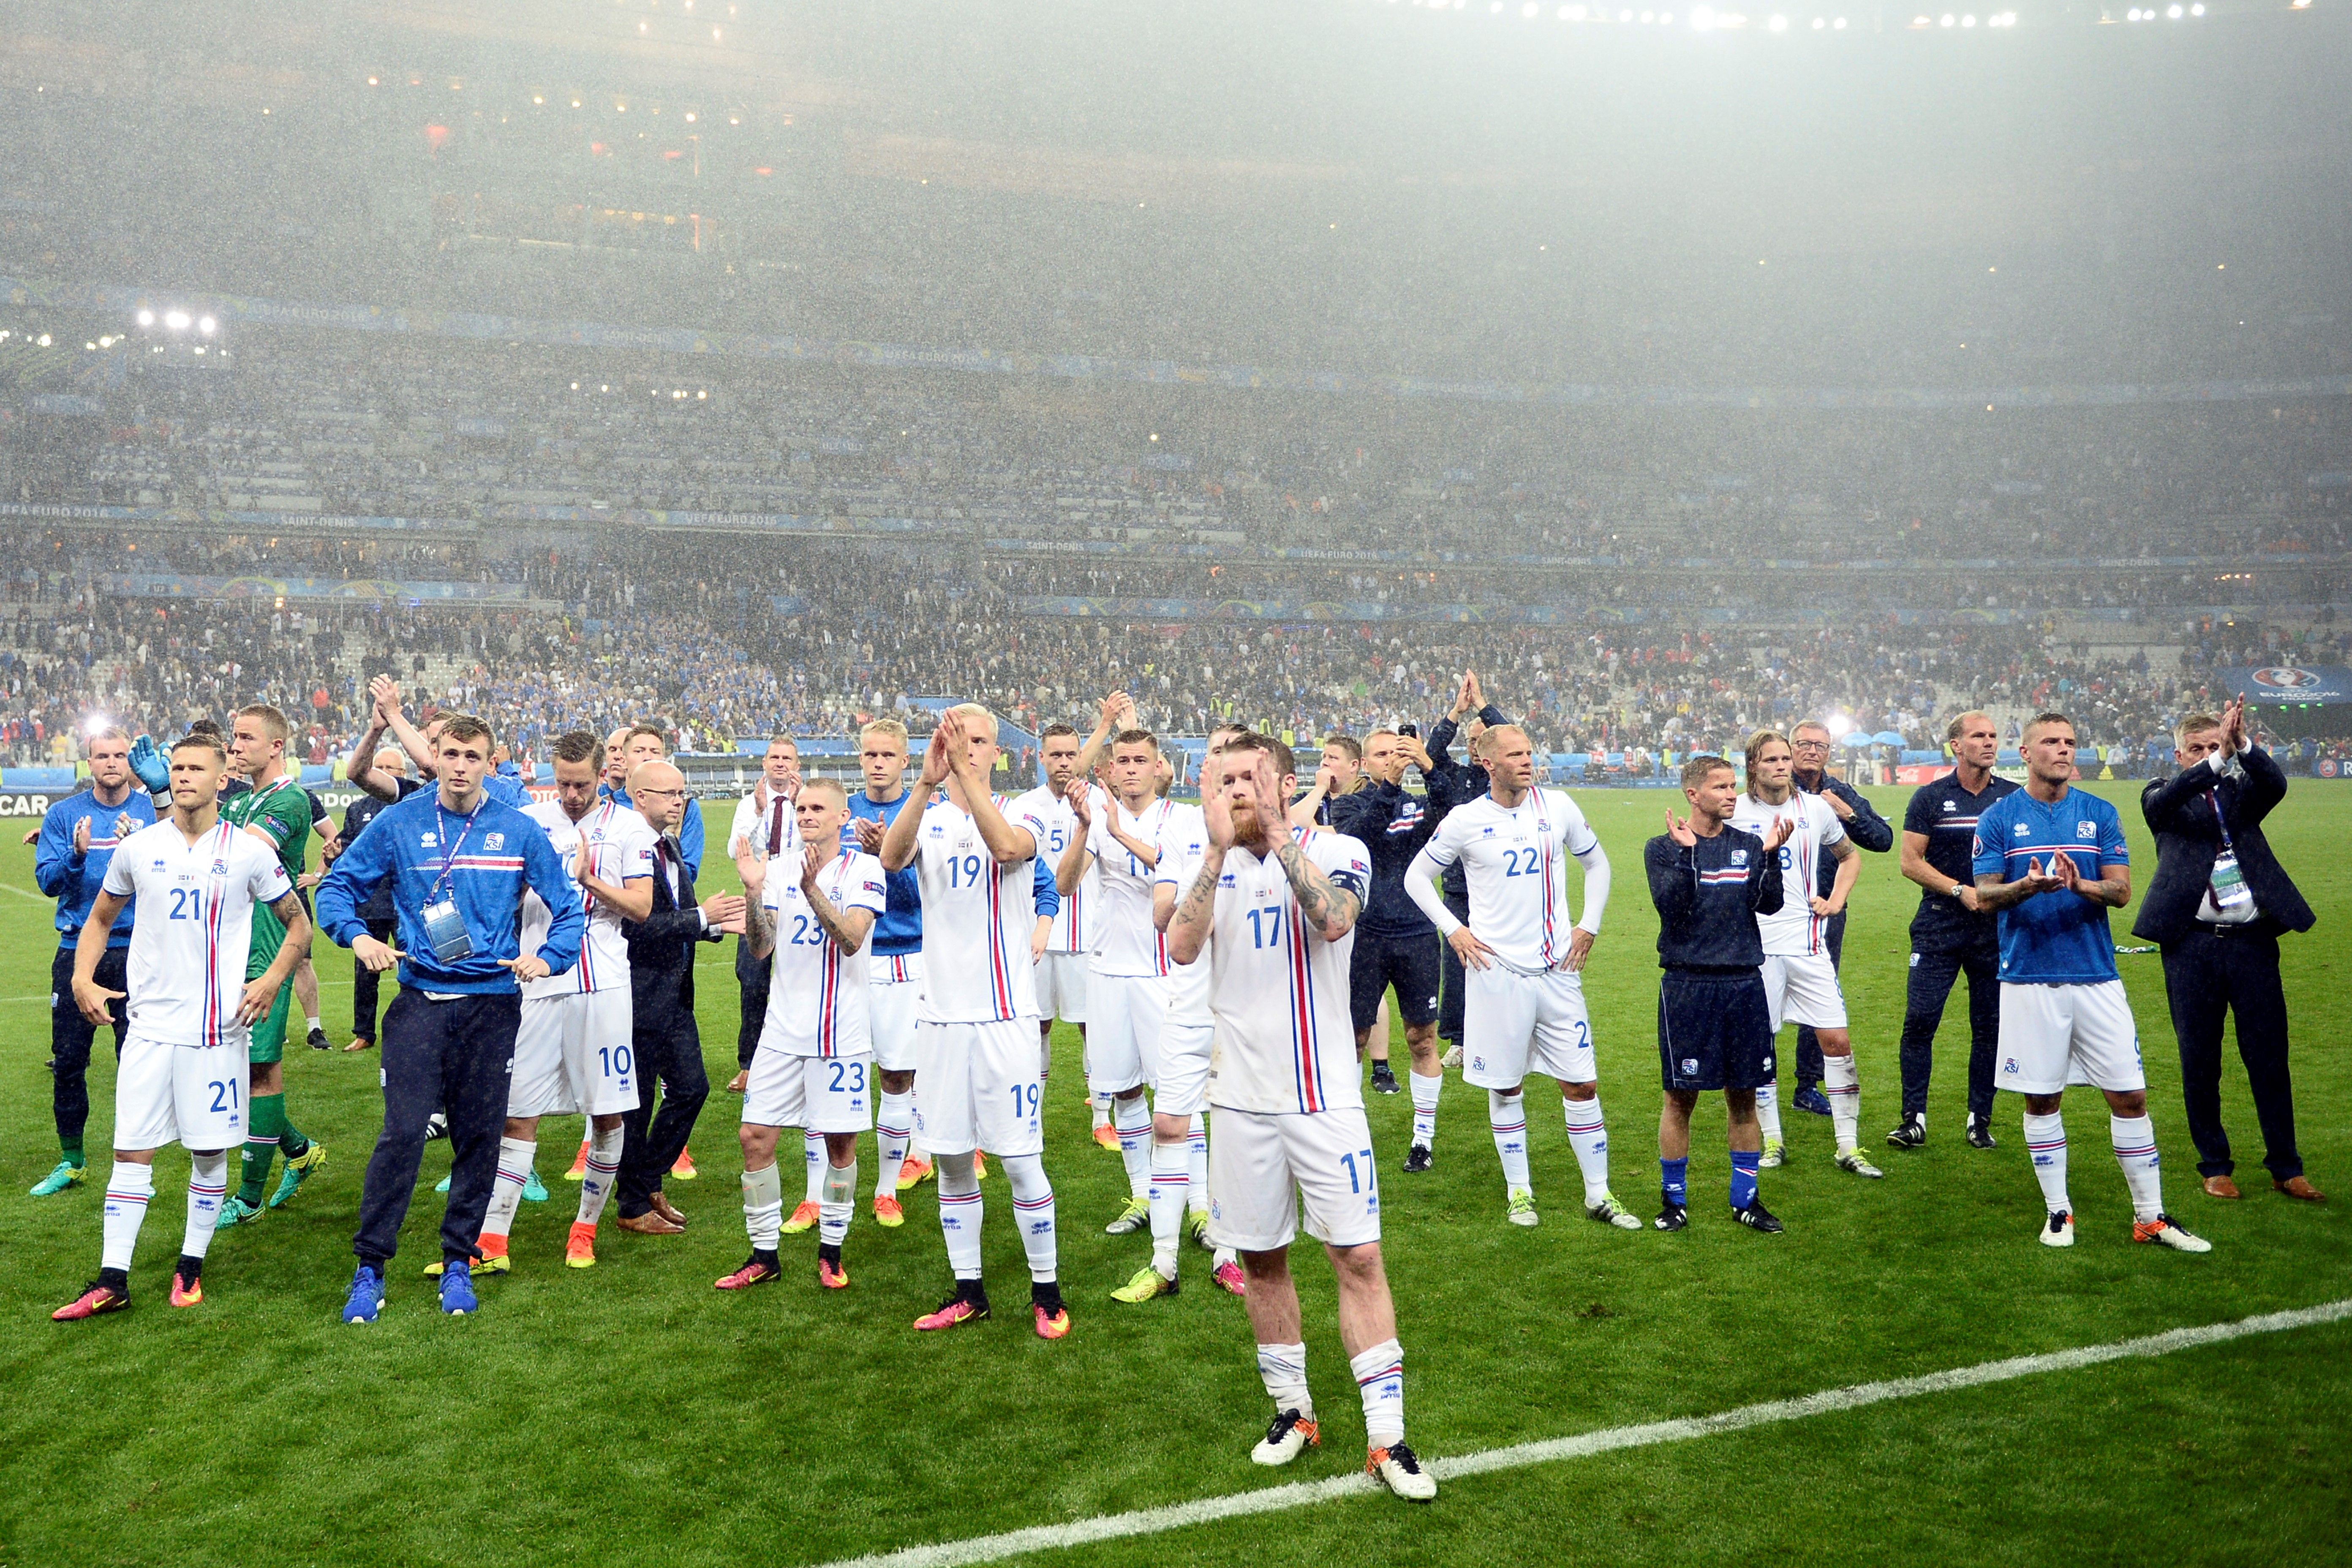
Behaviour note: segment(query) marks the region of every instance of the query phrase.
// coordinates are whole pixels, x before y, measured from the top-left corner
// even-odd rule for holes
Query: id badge
[[[2210,882],[2210,894],[2217,907],[2224,910],[2243,908],[2252,902],[2252,896],[2236,857],[2226,852],[2216,857]]]
[[[453,899],[445,898],[441,901],[428,905],[422,911],[425,934],[438,962],[444,964],[453,963],[472,956],[475,951],[467,930]]]

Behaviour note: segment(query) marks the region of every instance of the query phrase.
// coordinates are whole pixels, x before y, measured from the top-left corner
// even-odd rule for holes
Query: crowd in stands
[[[421,702],[482,712],[517,749],[535,750],[562,729],[657,714],[685,750],[721,752],[779,730],[806,736],[849,735],[863,715],[909,708],[909,698],[976,698],[1032,730],[1056,718],[1087,723],[1103,689],[1130,689],[1147,723],[1164,733],[1196,734],[1229,717],[1302,736],[1437,717],[1463,668],[1479,668],[1549,752],[1666,752],[1724,744],[1751,725],[1830,712],[1930,747],[1958,706],[2067,707],[2103,745],[2163,734],[2179,713],[2219,700],[2215,668],[2284,661],[2338,665],[2350,657],[2330,615],[2297,625],[2201,620],[2149,633],[2137,650],[2099,655],[2057,620],[2003,626],[1923,626],[1858,613],[1834,626],[1754,632],[1715,626],[1293,623],[1033,616],[991,587],[924,575],[891,555],[840,549],[756,575],[679,544],[670,558],[576,574],[593,589],[581,601],[423,606],[329,600],[135,598],[104,591],[94,577],[35,572],[42,591],[0,604],[0,751],[18,765],[63,755],[73,723],[98,710],[160,734],[252,700],[274,701],[296,720],[298,752],[323,762],[360,727],[367,677],[390,672]],[[26,582],[16,560],[56,544],[26,534],[0,551],[0,578]],[[270,552],[250,563],[284,567]]]
[[[1776,558],[1935,564],[1958,559],[2234,556],[2259,563],[2341,555],[2352,510],[2341,401],[2043,409],[1971,419],[1948,412],[1558,409],[1167,389],[1015,384],[946,372],[858,372],[726,360],[258,328],[242,330],[226,367],[195,375],[143,365],[108,398],[103,432],[84,452],[13,462],[0,442],[0,500],[507,522],[529,520],[534,509],[577,508],[584,517],[631,510],[916,520],[988,542],[1211,545],[1231,558],[1274,548],[1563,556],[1643,565]],[[1037,592],[1076,592],[1069,567],[1046,564]]]

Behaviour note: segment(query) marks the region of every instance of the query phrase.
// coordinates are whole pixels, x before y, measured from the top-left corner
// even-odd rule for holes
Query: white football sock
[[[118,1160],[113,1163],[108,1183],[103,1210],[102,1268],[128,1271],[137,1238],[153,1192],[153,1172],[150,1164]]]
[[[1200,1113],[1192,1115],[1187,1143],[1188,1154],[1188,1179],[1187,1205],[1190,1212],[1205,1215],[1208,1207],[1208,1184],[1207,1178],[1208,1147],[1204,1119]]]
[[[1091,1093],[1093,1121],[1092,1125],[1097,1128],[1110,1125],[1112,1121],[1112,1097],[1106,1093],[1097,1091]]]
[[[1488,1089],[1490,1125],[1508,1191],[1530,1188],[1524,1095]]]
[[[1151,1171],[1149,1193],[1153,1265],[1164,1279],[1177,1278],[1177,1256],[1189,1190],[1189,1142],[1163,1142],[1155,1139],[1150,1147]]]
[[[535,1156],[537,1141],[500,1138],[498,1166],[482,1227],[482,1235],[504,1237],[509,1235],[529,1173]]]
[[[1608,1144],[1601,1105],[1596,1093],[1593,1099],[1580,1100],[1563,1099],[1566,1130],[1582,1174],[1587,1206],[1601,1202],[1609,1194]]]
[[[957,1154],[940,1153],[935,1158],[940,1224],[952,1272],[957,1279],[978,1279],[982,1277],[981,1227],[984,1205],[971,1151]]]
[[[1016,1220],[1034,1283],[1049,1283],[1057,1279],[1057,1247],[1055,1194],[1038,1155],[999,1155],[998,1164],[1011,1186]]]
[[[823,1134],[803,1129],[803,1145],[805,1186],[803,1202],[821,1205],[824,1181],[824,1173],[828,1166],[828,1157]]]
[[[2152,1222],[2162,1214],[2159,1161],[2151,1120],[2144,1111],[2139,1117],[2126,1119],[2111,1114],[2111,1135],[2116,1155],[2125,1175],[2137,1222]]]
[[[596,1226],[616,1183],[625,1129],[617,1125],[607,1131],[592,1131],[591,1150],[581,1190],[576,1223]]]
[[[2023,1118],[2023,1132],[2029,1154],[2045,1199],[2048,1213],[2073,1212],[2067,1188],[2067,1145],[2062,1114],[2036,1115],[2028,1111]]]
[[[1391,1338],[1350,1358],[1350,1369],[1357,1381],[1363,1405],[1368,1448],[1380,1449],[1403,1441],[1404,1430],[1402,1352],[1399,1341]]]
[[[312,1016],[306,1018],[307,1026],[310,1031],[318,1031],[322,1032],[322,1018],[318,1016]]]
[[[208,1154],[192,1154],[192,1168],[187,1192],[187,1213],[181,1256],[204,1258],[215,1228],[220,1207],[226,1194],[226,1151]]]
[[[1436,1117],[1444,1079],[1443,1072],[1427,1077],[1410,1071],[1408,1077],[1412,1111],[1411,1142],[1415,1147],[1433,1148]]]
[[[1305,1419],[1313,1420],[1314,1412],[1307,1381],[1306,1347],[1303,1342],[1285,1344],[1261,1342],[1256,1346],[1258,1365],[1264,1385],[1277,1412],[1295,1411]]]
[[[1756,1089],[1756,1105],[1762,1140],[1767,1143],[1782,1141],[1781,1124],[1776,1084],[1769,1084]]]
[[[879,1096],[876,1130],[879,1161],[876,1196],[895,1198],[910,1141],[913,1110],[911,1091],[899,1094],[885,1092]]]
[[[1131,1198],[1139,1201],[1146,1199],[1151,1171],[1150,1133],[1150,1112],[1144,1095],[1137,1094],[1131,1098],[1117,1100],[1113,1107],[1113,1118],[1122,1158],[1129,1182]]]
[[[1852,1055],[1824,1056],[1822,1088],[1831,1105],[1837,1152],[1858,1150],[1859,1100],[1858,1075],[1855,1058]]]
[[[819,1205],[820,1242],[836,1247],[842,1244],[850,1222],[857,1184],[857,1168],[854,1158],[849,1165],[837,1167],[827,1163]]]
[[[757,1171],[746,1170],[741,1178],[746,1226],[751,1245],[755,1251],[774,1252],[779,1246],[782,1219],[782,1187],[779,1168],[772,1163]]]

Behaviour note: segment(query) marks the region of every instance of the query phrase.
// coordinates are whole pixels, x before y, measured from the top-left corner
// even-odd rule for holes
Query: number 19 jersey
[[[942,793],[925,808],[918,832],[916,864],[919,872],[922,911],[923,993],[917,1016],[921,1023],[981,1023],[1036,1016],[1029,936],[1034,915],[1033,857],[998,865],[971,816]],[[999,795],[991,797],[1013,828],[1029,832],[1039,844],[1046,843],[1050,827],[1033,810]]]
[[[1237,846],[1224,855],[1214,906],[1211,949],[1211,1004],[1215,1022],[1209,1084],[1209,1102],[1225,1109],[1267,1113],[1360,1110],[1363,1106],[1349,1006],[1349,967],[1354,931],[1332,943],[1301,921],[1297,899],[1277,858],[1260,858]],[[1335,884],[1361,897],[1370,880],[1370,856],[1361,842],[1342,835],[1289,827],[1306,857]]]

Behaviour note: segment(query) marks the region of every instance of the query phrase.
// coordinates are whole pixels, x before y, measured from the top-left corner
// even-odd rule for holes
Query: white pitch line
[[[37,901],[48,902],[53,901],[48,896],[0,881],[0,889]]]
[[[1612,1428],[1429,1461],[1429,1468],[1443,1480],[1713,1435],[2129,1358],[2151,1356],[2352,1318],[2352,1298],[2315,1306],[2108,1343],[2004,1359],[1918,1376],[1849,1386],[1790,1399],[1759,1403],[1708,1415]],[[1367,1475],[1357,1473],[1188,1502],[841,1560],[824,1568],[955,1568],[1083,1544],[1152,1534],[1231,1518],[1286,1510],[1383,1489]]]

